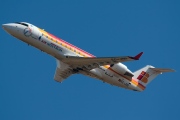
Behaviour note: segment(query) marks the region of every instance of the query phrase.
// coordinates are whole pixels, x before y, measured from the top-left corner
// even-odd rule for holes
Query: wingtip
[[[143,53],[144,52],[140,52],[139,54],[132,58],[135,60],[139,60]]]

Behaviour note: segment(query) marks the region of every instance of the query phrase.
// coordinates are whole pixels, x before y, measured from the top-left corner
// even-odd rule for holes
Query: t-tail
[[[158,77],[156,76],[165,72],[174,72],[174,71],[173,69],[161,68],[156,68],[152,66],[148,65],[146,66],[145,67],[140,69],[135,72],[134,71],[134,75],[133,78],[137,81],[139,85],[137,86],[142,86],[140,88],[138,87],[137,91],[138,90],[139,91],[143,91],[150,82],[156,77]]]

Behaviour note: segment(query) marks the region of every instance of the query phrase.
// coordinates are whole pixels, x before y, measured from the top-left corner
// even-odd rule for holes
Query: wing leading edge
[[[120,62],[124,62],[136,60],[140,60],[139,59],[143,53],[142,51],[141,53],[140,53],[137,55],[133,57],[129,56],[112,57],[80,57],[70,56],[66,56],[66,58],[62,60],[65,63],[69,65],[74,68],[77,67],[82,68],[86,68],[90,70],[96,68],[100,66],[115,64]]]

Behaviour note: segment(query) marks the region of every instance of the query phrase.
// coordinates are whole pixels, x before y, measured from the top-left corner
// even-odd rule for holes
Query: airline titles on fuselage
[[[50,47],[55,49],[61,52],[62,52],[62,48],[61,48],[53,43],[52,43],[48,41],[48,42],[42,39],[42,37],[43,35],[44,37],[43,33],[41,37],[40,35],[38,39],[38,40],[47,45]],[[31,36],[33,39],[37,40],[36,38],[32,36],[31,29],[29,28],[25,28],[24,31],[24,35],[27,37]],[[46,38],[49,40],[47,36]]]
[[[52,43],[49,43],[43,40],[40,40],[41,42],[49,46],[50,47],[55,49],[61,52],[62,52],[62,49],[58,46]]]

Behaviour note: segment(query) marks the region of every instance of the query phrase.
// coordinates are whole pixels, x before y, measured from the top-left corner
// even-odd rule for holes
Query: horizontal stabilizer
[[[162,73],[160,72],[175,72],[175,70],[166,68],[149,68],[153,70],[154,71]]]

